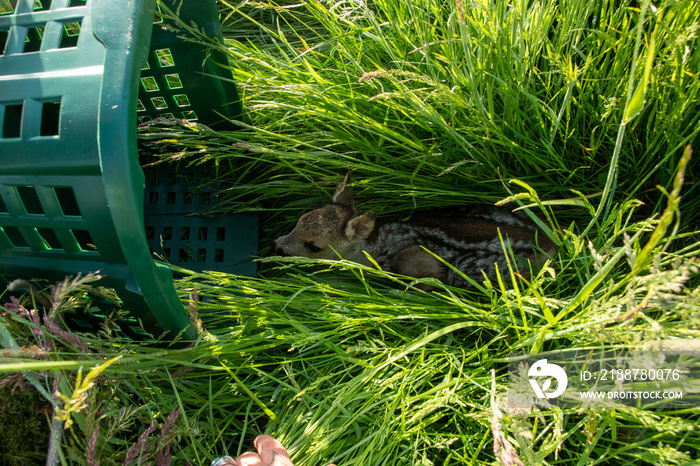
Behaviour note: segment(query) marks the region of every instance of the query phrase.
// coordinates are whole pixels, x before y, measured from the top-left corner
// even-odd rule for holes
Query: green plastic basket
[[[258,214],[242,214],[221,216],[201,215],[216,204],[218,193],[227,187],[215,183],[218,171],[214,162],[179,169],[169,163],[146,167],[146,195],[144,208],[147,240],[152,252],[157,256],[176,266],[199,272],[206,270],[226,272],[239,275],[254,276],[257,272],[256,263],[250,260],[250,256],[256,252],[258,247]]]
[[[174,31],[182,26],[170,18],[169,13],[177,14],[180,22],[188,26],[196,25],[197,29],[207,37],[222,41],[217,7],[215,0],[161,0],[156,6],[165,13],[164,19],[158,19],[154,25],[147,62],[141,74],[140,94],[137,103],[138,118],[141,124],[160,117],[199,121],[216,130],[231,130],[236,128],[230,120],[238,118],[242,112],[241,103],[230,72],[220,65],[227,63],[227,58],[218,51],[182,39],[183,33]]]
[[[229,73],[214,62],[226,63],[225,57],[210,56],[201,46],[183,41],[154,21],[156,0],[0,0],[0,274],[28,279],[39,278],[62,280],[65,276],[97,271],[106,276],[100,284],[115,289],[125,307],[153,334],[181,335],[190,340],[197,335],[174,288],[170,268],[152,261],[144,223],[144,174],[139,164],[136,139],[137,118],[173,117],[195,120],[213,126],[228,127],[241,110]],[[197,23],[197,27],[216,40],[219,25],[215,2],[170,0],[162,3],[180,14],[187,24]],[[155,81],[157,90],[145,84]]]

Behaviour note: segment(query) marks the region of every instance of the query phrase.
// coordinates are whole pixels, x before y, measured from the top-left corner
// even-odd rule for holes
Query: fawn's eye
[[[305,248],[314,253],[320,252],[323,249],[310,242],[305,242],[304,245]]]

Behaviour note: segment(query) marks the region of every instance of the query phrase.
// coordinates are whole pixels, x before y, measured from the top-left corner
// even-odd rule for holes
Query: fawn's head
[[[285,256],[298,256],[325,259],[350,258],[359,251],[359,247],[371,234],[375,225],[375,215],[371,212],[357,216],[354,206],[353,193],[351,183],[351,171],[349,171],[342,182],[338,184],[331,203],[319,209],[307,213],[301,216],[293,230],[288,234],[280,237],[273,241],[272,247],[275,254]]]

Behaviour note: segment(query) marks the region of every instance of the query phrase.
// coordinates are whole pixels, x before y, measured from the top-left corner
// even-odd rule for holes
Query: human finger
[[[235,466],[263,466],[267,463],[263,463],[260,457],[257,453],[251,452],[246,452],[241,455],[235,460]]]
[[[288,453],[281,443],[274,438],[268,435],[259,435],[254,441],[255,447],[262,461],[261,465],[280,466],[293,466]]]

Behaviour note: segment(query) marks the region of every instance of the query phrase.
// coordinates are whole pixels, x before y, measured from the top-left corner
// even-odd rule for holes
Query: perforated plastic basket
[[[142,72],[139,98],[137,102],[138,118],[141,123],[160,117],[200,121],[217,130],[236,129],[230,120],[239,117],[242,111],[239,97],[235,86],[231,81],[231,72],[221,65],[227,63],[227,59],[218,51],[181,39],[186,34],[177,31],[181,28],[180,22],[190,26],[194,25],[206,36],[215,40],[222,40],[216,0],[161,0],[156,6],[166,14],[165,19],[159,19],[154,25],[147,62]],[[169,18],[168,14],[177,14],[178,23]]]
[[[224,72],[201,47],[182,41],[156,23],[156,42],[149,53],[156,0],[0,0],[0,274],[26,278],[62,279],[66,276],[99,270],[107,276],[101,284],[115,289],[126,307],[154,335],[167,331],[170,338],[181,332],[186,339],[196,337],[188,316],[175,292],[169,267],[153,262],[144,224],[144,174],[138,162],[136,143],[137,114],[142,118],[161,116],[195,119],[210,125],[230,126],[225,117],[235,117],[240,110],[234,88],[224,86],[217,76]],[[214,1],[186,0],[180,12],[216,39],[218,23]],[[140,73],[148,59],[149,66],[142,79]],[[148,87],[148,79],[153,79],[158,90]],[[182,0],[169,0],[171,9]]]
[[[178,169],[172,165],[161,164],[144,168],[146,178],[145,215],[146,237],[151,250],[156,256],[165,258],[171,264],[194,271],[212,270],[251,276],[256,275],[257,267],[249,258],[258,250],[258,216],[254,214],[242,214],[222,216],[201,215],[215,204],[218,193],[224,186],[214,185],[216,189],[211,189],[218,173],[214,162]]]

